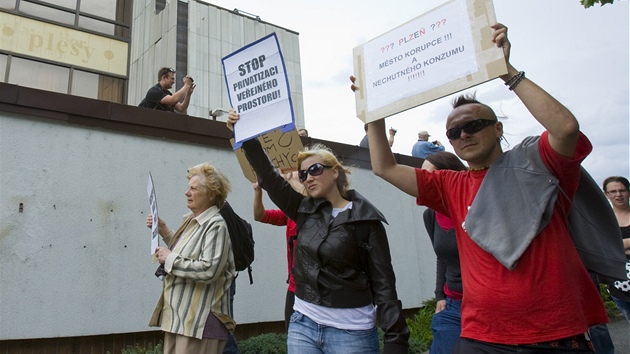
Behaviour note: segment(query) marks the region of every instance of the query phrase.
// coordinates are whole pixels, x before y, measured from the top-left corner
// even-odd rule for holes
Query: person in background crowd
[[[185,114],[189,105],[192,94],[196,86],[190,76],[183,77],[183,87],[173,94],[169,91],[173,86],[175,82],[175,69],[164,67],[158,71],[158,83],[150,88],[147,92],[145,98],[140,102],[139,107],[143,107],[151,109],[155,109],[165,111],[176,112]]]
[[[427,207],[423,215],[424,223],[432,243],[437,258],[435,295],[436,301],[436,312],[431,321],[431,328],[433,335],[433,339],[430,349],[430,354],[452,354],[455,343],[459,340],[461,329],[461,305],[463,294],[463,290],[460,267],[459,255],[453,221],[446,216]],[[457,156],[449,152],[442,151],[427,156],[421,167],[428,171],[443,170],[466,171],[466,167]]]
[[[365,135],[360,142],[359,146],[364,148],[368,148],[369,150],[369,145],[367,131],[367,124],[364,124],[364,129],[366,133]],[[388,142],[390,147],[392,147],[394,143],[394,139],[396,132],[397,134],[397,129],[391,128],[389,130],[389,137]]]
[[[253,209],[254,219],[257,221],[278,226],[286,226],[287,266],[288,264],[288,280],[287,278],[288,287],[285,302],[285,308],[284,313],[286,330],[288,330],[290,318],[293,313],[293,308],[295,300],[295,283],[293,274],[294,254],[294,250],[297,238],[297,226],[293,220],[289,218],[279,209],[265,209],[262,199],[262,190],[257,182],[253,183],[254,193]],[[289,173],[283,176],[292,186],[296,191],[301,192],[304,188],[297,180],[297,170],[293,173]]]
[[[629,194],[630,184],[627,178],[619,176],[613,176],[606,179],[603,183],[603,189],[611,204],[621,230],[626,257],[629,262],[630,262],[630,213]],[[625,281],[617,281],[607,285],[612,299],[628,321],[630,322],[630,280]],[[630,264],[626,263],[626,268],[628,272],[628,279],[630,279]]]
[[[426,130],[423,130],[418,133],[418,141],[413,145],[411,155],[420,158],[424,158],[429,155],[437,152],[444,151],[445,147],[437,140],[431,142],[427,141],[430,136]]]

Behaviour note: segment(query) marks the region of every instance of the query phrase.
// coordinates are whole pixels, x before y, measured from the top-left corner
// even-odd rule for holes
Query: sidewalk
[[[624,317],[612,321],[608,324],[608,328],[612,338],[615,348],[615,354],[626,354],[630,353],[630,327],[628,322]]]

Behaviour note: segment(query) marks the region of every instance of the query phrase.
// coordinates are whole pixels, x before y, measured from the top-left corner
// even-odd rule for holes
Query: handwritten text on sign
[[[477,63],[470,30],[470,24],[465,0],[457,0],[438,8],[387,33],[365,44],[365,70],[367,90],[367,110],[374,110],[400,100],[431,89],[478,71]]]
[[[273,165],[278,169],[284,173],[297,170],[297,155],[303,149],[303,145],[297,132],[295,129],[287,132],[282,132],[280,128],[273,131],[260,135],[258,139]],[[255,172],[247,160],[241,148],[234,150],[244,175],[250,182],[256,182],[256,177]],[[235,140],[230,139],[233,146]]]

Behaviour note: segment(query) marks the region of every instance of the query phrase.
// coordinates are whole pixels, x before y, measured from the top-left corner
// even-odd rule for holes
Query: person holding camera
[[[158,83],[148,90],[145,97],[138,106],[165,111],[176,112],[185,114],[189,105],[191,96],[196,86],[192,77],[187,75],[183,79],[183,87],[176,91],[174,94],[169,91],[173,86],[175,82],[175,71],[173,68],[163,67],[158,72]]]
[[[150,326],[159,327],[165,333],[164,346],[164,354],[190,353],[221,354],[235,325],[230,308],[230,288],[236,276],[236,268],[229,235],[226,223],[219,211],[226,201],[227,196],[231,189],[230,183],[225,175],[209,163],[203,163],[187,169],[188,187],[185,194],[190,212],[184,215],[184,221],[177,231],[170,229],[162,219],[158,218],[158,231],[168,247],[156,247],[155,255],[163,270],[158,276],[163,275],[163,290],[149,324]],[[147,219],[147,227],[151,228],[154,220],[150,214]]]
[[[445,150],[445,147],[438,141],[429,142],[428,139],[430,135],[426,130],[421,130],[418,134],[418,141],[413,145],[411,153],[413,157],[424,158],[428,155]]]

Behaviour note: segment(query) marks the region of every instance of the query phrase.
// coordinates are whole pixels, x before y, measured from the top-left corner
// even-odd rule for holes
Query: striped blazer
[[[229,290],[236,274],[230,239],[225,222],[216,206],[212,206],[197,217],[193,217],[192,213],[184,214],[184,223],[177,232],[168,235],[162,238],[172,250],[164,264],[167,274],[163,282],[163,291],[149,324],[151,326],[161,327],[163,331],[201,339],[208,315],[213,314],[223,323],[231,333],[236,325],[229,311]]]

